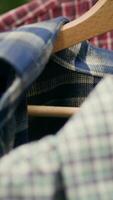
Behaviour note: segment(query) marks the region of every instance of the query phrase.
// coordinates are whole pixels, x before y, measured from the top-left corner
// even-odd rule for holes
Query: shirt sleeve
[[[1,160],[0,171],[0,198],[1,200],[5,199],[9,200],[10,199],[45,199],[50,200],[65,199],[64,185],[61,173],[61,168],[57,151],[55,137],[50,136],[38,142],[29,144],[19,148],[3,158],[3,160]]]

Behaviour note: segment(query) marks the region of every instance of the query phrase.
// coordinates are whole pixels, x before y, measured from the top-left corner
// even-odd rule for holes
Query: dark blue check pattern
[[[75,45],[70,48],[59,52],[51,56],[49,61],[46,66],[39,78],[33,83],[29,89],[27,94],[27,98],[28,104],[40,105],[69,106],[77,107],[81,105],[85,100],[89,94],[95,87],[104,76],[108,74],[113,74],[113,52],[102,49],[97,48],[87,42],[82,42],[81,44]],[[45,135],[54,134],[63,126],[67,119],[66,118],[60,119],[62,118],[49,118],[29,117],[29,134],[30,140],[37,140],[41,138]]]
[[[57,53],[49,58],[52,53],[53,45],[61,25],[68,21],[63,18],[58,18],[51,21],[31,25],[27,25],[19,28],[14,31],[0,34],[0,56],[1,72],[0,77],[1,81],[0,96],[0,155],[7,153],[0,161],[0,200],[29,200],[37,199],[42,200],[113,200],[113,86],[113,52],[97,48],[86,42],[74,46],[70,48]],[[26,132],[28,124],[26,110],[27,104],[26,100],[32,103],[51,105],[57,105],[78,106],[88,97],[80,108],[80,112],[72,117],[60,131],[56,135],[47,137],[37,142],[27,144],[13,150],[12,148],[21,144],[27,142],[27,137]],[[31,85],[31,87],[27,92],[26,90]],[[95,90],[88,96],[93,89]],[[8,153],[11,149],[13,152]],[[30,84],[35,81],[33,85]]]
[[[6,153],[13,148],[15,140],[16,142],[15,146],[19,145],[23,143],[28,142],[27,130],[28,126],[26,111],[27,103],[26,105],[25,91],[32,82],[40,75],[44,68],[52,52],[54,43],[61,26],[68,21],[66,18],[60,17],[50,21],[46,21],[46,22],[28,25],[18,28],[14,31],[9,32],[0,34],[0,48],[1,82],[0,107],[0,156]]]

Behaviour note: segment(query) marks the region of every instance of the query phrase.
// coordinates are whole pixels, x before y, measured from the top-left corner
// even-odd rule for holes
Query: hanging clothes
[[[94,5],[97,1],[98,0],[39,0],[33,0],[33,1],[20,7],[9,12],[1,16],[0,17],[0,31],[5,31],[13,29],[18,26],[24,25],[25,24],[34,23],[45,20],[50,19],[57,17],[62,16],[69,18],[71,20],[73,20],[81,16],[82,15]],[[91,39],[91,42],[97,46],[102,48],[113,49],[113,32],[109,32],[98,37]]]
[[[108,55],[108,51],[94,47],[94,46],[87,42],[83,42],[79,45],[75,45],[70,48],[59,52],[51,56],[50,59],[41,75],[32,85],[28,90],[27,99],[28,104],[35,105],[41,105],[73,107],[80,107],[85,100],[89,94],[106,74],[113,74],[112,59],[113,61],[113,52],[109,50],[109,57]],[[30,140],[37,140],[45,136],[50,134],[54,134],[67,122],[68,118],[57,118],[37,117],[29,116],[29,132]]]
[[[25,91],[36,78],[40,75],[44,68],[52,52],[53,48],[53,44],[59,31],[61,26],[68,20],[62,17],[58,18],[50,21],[21,27],[14,31],[5,33],[6,34],[1,34],[0,43],[0,62],[3,82],[2,85],[5,85],[4,90],[1,95],[0,104],[0,156],[1,156],[8,152],[15,146],[28,142],[27,130],[28,126],[27,115],[27,107],[26,96]]]
[[[65,18],[62,17],[52,20],[31,25],[20,27],[13,31],[0,34],[0,57],[1,71],[1,77],[3,90],[1,90],[0,109],[0,155],[7,153],[13,148],[15,140],[18,142],[21,135],[19,146],[24,143],[21,138],[25,137],[26,132],[28,127],[26,110],[27,106],[26,100],[42,102],[55,104],[60,103],[79,105],[81,106],[79,113],[72,117],[56,135],[47,137],[37,142],[31,143],[17,148],[4,157],[0,159],[0,200],[19,199],[23,200],[28,199],[45,199],[49,200],[62,199],[70,200],[103,199],[111,200],[113,195],[112,182],[113,182],[112,171],[112,161],[113,153],[112,149],[113,143],[113,77],[113,52],[106,50],[97,48],[86,42],[74,46],[51,56],[54,42],[59,31],[62,25],[69,21]],[[48,96],[48,91],[52,95]],[[55,92],[57,92],[55,98],[54,97]],[[81,105],[84,100],[85,102]]]
[[[0,200],[6,200],[13,199],[17,200],[19,199],[23,200],[27,199],[52,200],[60,199],[67,200],[88,200],[101,199],[111,200],[113,196],[113,164],[112,160],[113,156],[113,87],[113,76],[109,76],[100,82],[96,88],[88,98],[84,104],[83,104],[79,113],[71,118],[65,126],[54,136],[49,136],[37,142],[22,146],[3,158],[0,163]]]
[[[1,111],[0,126],[1,130],[1,134],[0,154],[1,156],[8,152],[14,147],[25,143],[29,141],[27,133],[28,129],[27,103],[32,104],[58,105],[69,106],[80,106],[81,104],[104,75],[113,73],[112,58],[113,52],[97,48],[85,42],[60,52],[54,55],[50,58],[52,52],[53,46],[57,33],[60,29],[61,25],[68,21],[65,18],[61,17],[56,19],[31,25],[27,25],[18,28],[14,31],[2,33],[0,35],[0,52],[0,62],[3,67],[3,80],[7,80],[6,83],[9,88],[6,87],[5,90],[1,96],[1,101],[0,105]],[[42,121],[41,130],[39,129],[40,123],[33,119],[29,129],[30,141],[39,139],[39,138],[57,131],[58,121],[51,127],[52,124],[50,120],[46,122],[48,131],[43,129],[44,126]],[[58,129],[65,123],[65,119],[60,120]],[[33,130],[34,122],[37,129]],[[6,125],[7,122],[9,125],[9,129]],[[32,86],[31,85],[33,81],[35,81]],[[29,87],[28,91],[25,90]],[[27,97],[25,96],[27,91]],[[36,125],[39,123],[39,126]]]

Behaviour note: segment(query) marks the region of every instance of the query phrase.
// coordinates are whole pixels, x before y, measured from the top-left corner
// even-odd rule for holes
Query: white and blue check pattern
[[[19,199],[24,200],[32,200],[36,199],[43,200],[98,200],[112,200],[113,196],[113,86],[113,76],[109,76],[100,82],[96,88],[81,107],[81,109],[79,113],[71,118],[65,126],[54,136],[49,136],[37,142],[36,142],[22,146],[12,152],[0,160],[0,199],[5,200]]]
[[[74,106],[78,106],[82,103],[89,93],[101,79],[106,74],[113,74],[112,52],[103,49],[96,48],[88,43],[84,42],[71,48],[62,51],[52,56],[49,63],[46,65],[51,54],[56,37],[62,25],[69,20],[61,17],[48,21],[30,25],[26,25],[18,28],[13,31],[0,34],[0,53],[1,75],[5,89],[1,94],[0,105],[0,154],[1,156],[11,150],[15,146],[28,142],[28,136],[27,132],[28,128],[27,107],[25,91],[41,73],[46,77],[44,77],[44,81],[37,80],[27,94],[27,98],[29,103],[52,105]],[[47,67],[49,65],[48,74],[45,75],[43,72]],[[62,98],[59,98],[59,94],[62,94]]]
[[[79,99],[83,86],[85,86],[84,92],[90,86],[88,93],[97,83],[97,86],[80,108],[80,112],[69,120],[66,124],[56,135],[46,137],[39,141],[22,146],[14,150],[0,160],[0,200],[33,200],[37,199],[42,200],[113,200],[113,86],[113,52],[96,48],[84,41],[83,43],[60,52],[52,56],[49,62],[53,70],[49,75],[45,73],[50,80],[53,75],[58,75],[58,79],[54,79],[54,84],[41,85],[44,77],[42,77],[38,92],[46,91],[51,86],[52,89],[65,83],[70,88],[69,84],[74,84],[74,91]],[[14,142],[18,131],[18,136],[24,137],[20,133],[27,129],[26,98],[25,91],[40,74],[44,71],[44,66],[48,67],[47,63],[52,51],[54,42],[57,34],[60,29],[61,25],[68,21],[64,18],[58,18],[53,20],[37,24],[21,27],[12,32],[6,33],[0,35],[0,56],[1,72],[0,76],[4,90],[1,90],[0,109],[0,155],[3,155],[13,148]],[[62,74],[65,73],[65,77],[59,75],[59,69],[62,65]],[[29,92],[28,96],[36,96]],[[99,83],[102,77],[108,75]],[[53,68],[56,62],[56,69]],[[83,93],[83,98],[86,96]]]

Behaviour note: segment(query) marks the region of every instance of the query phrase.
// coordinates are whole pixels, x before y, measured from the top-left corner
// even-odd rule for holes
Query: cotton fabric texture
[[[113,151],[113,77],[109,76],[103,80],[102,80],[93,92],[82,106],[79,113],[71,118],[69,122],[64,126],[56,136],[49,136],[38,142],[32,143],[19,148],[3,158],[0,165],[0,200],[19,199],[38,199],[53,200],[57,199],[80,200],[85,200],[89,199],[92,200],[96,199],[101,200],[111,200],[113,195],[113,191],[112,187],[113,183],[112,169],[113,161],[112,163]]]
[[[4,157],[0,159],[0,200],[19,199],[26,200],[30,199],[51,200],[59,199],[74,200],[92,200],[96,199],[101,200],[111,200],[113,195],[112,157],[113,157],[113,90],[113,52],[106,50],[97,48],[86,42],[77,45],[52,55],[53,44],[60,29],[63,24],[69,21],[65,18],[61,17],[48,21],[32,25],[27,25],[19,28],[13,31],[0,34],[0,48],[4,51],[0,51],[0,63],[3,68],[1,68],[1,78],[3,87],[1,87],[0,112],[0,148],[1,156],[7,153]],[[15,143],[15,139],[17,145],[25,143],[27,134],[27,115],[26,111],[27,105],[26,100],[30,102],[35,101],[46,103],[80,106],[80,112],[69,120],[66,124],[56,135],[47,137],[33,143],[27,144],[13,150]],[[24,54],[24,62],[22,60]],[[66,93],[63,92],[66,88]],[[19,133],[17,139],[17,132]],[[86,101],[81,105],[84,100]]]
[[[28,91],[27,96],[27,100],[28,104],[35,105],[63,106],[72,107],[80,107],[85,100],[89,94],[106,74],[113,74],[112,59],[113,53],[107,51],[103,49],[96,48],[89,43],[85,42],[74,46],[70,48],[57,53],[51,56],[42,74],[38,78],[31,86]],[[61,118],[33,117],[29,117],[29,136],[31,141],[37,140],[45,136],[45,135],[54,134],[67,122],[68,118]]]
[[[43,70],[51,54],[53,48],[53,44],[55,41],[57,34],[60,29],[61,25],[68,21],[64,18],[60,16],[59,18],[49,21],[41,23],[31,25],[27,25],[19,28],[14,31],[4,33],[0,35],[0,63],[2,67],[1,70],[1,76],[3,81],[1,81],[3,91],[1,91],[0,108],[0,156],[1,156],[8,152],[15,146],[28,142],[28,136],[27,132],[28,126],[27,113],[26,90],[30,85],[40,74]]]
[[[95,86],[101,79],[101,78],[107,74],[112,74],[113,72],[112,52],[110,51],[100,49],[93,46],[86,42],[84,42],[69,49],[64,50],[50,57],[57,34],[61,26],[68,21],[66,18],[61,17],[49,21],[31,25],[27,25],[20,27],[14,31],[3,33],[0,34],[0,47],[2,50],[0,53],[1,66],[3,66],[3,85],[8,82],[9,88],[5,87],[5,90],[1,94],[1,119],[0,123],[1,135],[1,142],[0,146],[1,156],[5,154],[15,147],[17,146],[39,138],[35,137],[31,138],[31,135],[35,135],[37,129],[34,133],[27,133],[28,129],[27,104],[37,104],[71,106],[80,106],[85,99]],[[46,135],[56,131],[55,125],[50,132],[44,133]],[[40,135],[43,136],[42,133],[43,129],[42,128]],[[62,126],[65,122],[64,120],[61,124]],[[33,85],[31,85],[33,81],[35,81]],[[22,59],[24,54],[24,60]]]
[[[47,20],[48,19],[52,19],[57,17],[62,16],[69,18],[71,20],[73,20],[81,16],[82,15],[92,7],[97,1],[98,0],[33,0],[33,1],[24,5],[19,7],[19,8],[12,10],[11,11],[0,16],[0,31],[6,31],[14,29],[17,27],[25,24],[34,23]],[[113,32],[110,32],[95,38],[91,40],[92,43],[99,47],[106,48],[110,50],[113,49]]]

